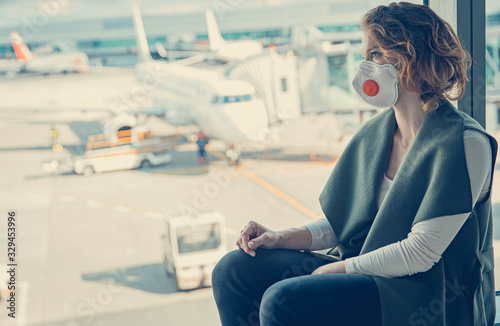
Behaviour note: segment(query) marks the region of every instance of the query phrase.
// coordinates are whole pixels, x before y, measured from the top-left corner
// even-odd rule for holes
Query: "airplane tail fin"
[[[17,31],[12,31],[10,34],[12,42],[16,57],[18,61],[25,62],[31,60],[36,57],[36,55],[32,53],[20,35]]]
[[[134,4],[133,8],[134,16],[134,23],[136,38],[136,42],[138,58],[139,62],[143,62],[152,60],[143,23],[140,11],[138,6]]]
[[[218,25],[213,12],[210,8],[205,13],[207,24],[208,34],[210,46],[210,51],[215,51],[225,44],[226,44],[226,41],[222,36]]]

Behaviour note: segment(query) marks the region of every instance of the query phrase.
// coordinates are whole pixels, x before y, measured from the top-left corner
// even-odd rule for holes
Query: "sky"
[[[167,1],[157,0],[0,0],[0,25],[4,26],[17,24],[22,17],[29,17],[42,10],[52,10],[58,14],[53,17],[61,20],[70,19],[81,19],[101,17],[108,17],[129,15],[133,4],[139,4],[143,13],[148,14],[178,14],[202,11],[208,8],[220,5],[225,6],[231,6],[237,9],[242,9],[252,7],[279,6],[301,2],[310,2],[315,1],[332,2],[328,0],[171,0]],[[345,2],[345,0],[332,0],[337,1]]]
[[[291,5],[301,2],[327,2],[331,3],[340,2],[349,2],[349,0],[167,0],[169,1],[161,0],[0,0],[0,26],[5,27],[15,26],[19,24],[22,19],[30,18],[44,12],[54,13],[53,20],[85,20],[89,18],[97,18],[101,17],[106,18],[130,15],[132,4],[139,4],[143,14],[178,14],[203,11],[208,8],[214,8],[214,6],[230,6],[236,9],[243,9],[253,7],[271,7]],[[500,1],[496,0],[486,0],[487,13],[500,12]],[[389,1],[379,1],[373,0],[373,5],[386,3]]]

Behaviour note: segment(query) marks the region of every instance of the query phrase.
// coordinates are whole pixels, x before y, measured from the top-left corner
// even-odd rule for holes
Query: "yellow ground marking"
[[[275,186],[261,177],[257,173],[247,169],[240,165],[238,168],[242,174],[246,176],[259,185],[274,195],[282,200],[289,205],[293,207],[308,217],[312,219],[318,219],[323,217],[312,210],[297,200]],[[211,149],[210,153],[224,160],[226,160],[225,156],[219,152]]]
[[[240,165],[239,169],[244,175],[248,177],[257,184],[261,186],[277,197],[279,198],[289,205],[293,207],[308,217],[312,219],[318,219],[322,217],[312,210],[275,186],[262,178],[256,173],[241,166]]]

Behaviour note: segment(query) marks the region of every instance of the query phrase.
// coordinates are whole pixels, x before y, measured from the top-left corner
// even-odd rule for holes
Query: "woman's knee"
[[[219,285],[227,284],[228,281],[237,280],[243,278],[244,280],[244,274],[246,270],[248,270],[248,261],[252,258],[241,250],[237,249],[226,254],[217,264],[214,268],[212,274],[212,284],[215,288]]]

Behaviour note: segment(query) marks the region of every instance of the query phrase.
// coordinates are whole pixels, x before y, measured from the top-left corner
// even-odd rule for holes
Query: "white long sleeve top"
[[[460,214],[437,217],[424,221],[415,224],[408,235],[404,240],[385,246],[371,252],[344,260],[347,273],[387,277],[398,277],[426,271],[439,261],[444,251],[452,241],[469,216],[471,212]],[[483,133],[475,130],[464,130],[464,147],[471,188],[473,206],[486,198],[491,186],[491,165],[492,155],[489,140]],[[321,219],[305,225],[312,235],[312,242],[310,250],[317,250],[331,248],[338,245],[338,241],[330,224],[326,218]],[[380,186],[378,194],[378,207],[380,207],[393,181],[385,176]]]

